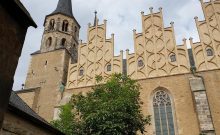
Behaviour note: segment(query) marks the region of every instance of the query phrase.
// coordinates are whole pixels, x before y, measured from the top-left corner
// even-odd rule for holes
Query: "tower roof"
[[[55,10],[50,14],[45,17],[57,14],[60,14],[73,18],[79,27],[79,28],[81,27],[73,15],[72,10],[72,4],[71,0],[59,0],[59,1]],[[44,23],[45,25],[45,22]]]
[[[56,11],[54,11],[50,14],[57,14],[58,13],[69,16],[69,17],[73,17],[72,8],[72,4],[71,0],[59,0],[57,7],[55,10]]]

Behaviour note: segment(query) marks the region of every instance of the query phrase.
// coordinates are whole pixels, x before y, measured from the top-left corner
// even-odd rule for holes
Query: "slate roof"
[[[71,0],[59,0],[57,7],[58,8],[54,9],[56,10],[51,13],[54,14],[60,13],[66,15],[70,17],[73,17],[72,8],[72,4]]]
[[[12,92],[10,98],[9,104],[19,109],[24,112],[25,112],[33,117],[34,117],[40,120],[45,123],[47,123],[47,122],[32,110],[19,96],[13,91]]]
[[[35,22],[33,20],[29,13],[20,1],[21,0],[0,0],[0,2],[3,6],[8,12],[8,13],[12,16],[19,22],[21,22],[21,24],[27,24],[36,28],[37,28],[37,26]]]
[[[73,18],[79,27],[81,27],[73,15],[72,10],[72,4],[71,0],[59,0],[59,1],[55,10],[56,11],[54,11],[50,14],[45,17],[50,16],[56,14],[60,14]],[[45,22],[44,23],[45,25]]]
[[[55,134],[64,135],[62,132],[55,128],[50,125],[47,121],[42,118],[29,107],[17,94],[13,91],[12,90],[9,103],[8,110],[13,112],[17,115],[19,115],[19,117],[22,117],[28,121],[29,121],[35,124],[39,127],[39,126],[44,128],[46,130],[51,132]]]

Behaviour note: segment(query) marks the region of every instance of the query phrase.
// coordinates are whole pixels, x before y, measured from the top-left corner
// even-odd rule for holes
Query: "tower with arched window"
[[[40,87],[39,95],[40,99],[36,99],[34,103],[33,108],[38,114],[42,116],[49,121],[53,119],[53,115],[54,109],[57,105],[62,96],[62,91],[63,90],[59,89],[64,87],[66,82],[69,63],[70,59],[74,63],[76,63],[77,57],[77,53],[79,32],[80,26],[74,17],[72,11],[72,5],[71,0],[59,0],[57,7],[52,13],[46,16],[44,24],[45,29],[42,38],[40,50],[32,54],[31,64],[30,64],[28,73],[25,84],[25,89]],[[49,96],[50,100],[47,100]]]

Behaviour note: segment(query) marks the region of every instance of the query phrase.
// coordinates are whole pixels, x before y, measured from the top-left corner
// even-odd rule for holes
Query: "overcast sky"
[[[177,44],[182,44],[182,39],[185,38],[193,37],[195,41],[199,41],[194,19],[195,16],[198,16],[201,21],[204,18],[199,0],[72,0],[73,13],[75,17],[81,26],[80,35],[80,39],[86,42],[87,27],[89,22],[93,22],[94,18],[94,11],[97,10],[98,14],[99,22],[102,23],[104,19],[107,19],[107,37],[110,37],[111,33],[115,33],[115,53],[118,54],[120,50],[124,50],[128,49],[133,50],[133,34],[132,30],[137,28],[137,32],[141,32],[141,11],[144,11],[147,15],[149,12],[149,8],[154,6],[154,12],[158,12],[158,8],[161,7],[163,8],[164,22],[165,27],[170,26],[170,22],[174,20],[175,32]],[[31,27],[28,30],[23,48],[22,54],[19,61],[14,80],[15,80],[13,88],[15,90],[21,89],[21,84],[25,82],[25,80],[30,60],[30,54],[40,49],[41,39],[43,32],[43,23],[46,15],[54,11],[59,0],[21,0],[21,1],[30,13],[35,22],[36,22],[38,26],[37,30]]]

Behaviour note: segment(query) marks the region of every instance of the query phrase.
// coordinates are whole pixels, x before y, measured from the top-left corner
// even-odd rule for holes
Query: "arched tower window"
[[[50,47],[52,43],[52,39],[53,38],[49,37],[46,42],[46,46],[49,47]]]
[[[66,39],[64,37],[61,41],[61,46],[65,46],[66,42]]]
[[[170,56],[170,60],[171,62],[175,62],[176,60],[176,55],[175,54],[171,54]]]
[[[206,49],[207,56],[213,56],[214,54],[212,49],[211,48],[207,48],[209,49]]]
[[[63,31],[67,32],[68,30],[68,21],[66,20],[64,20],[62,26],[62,31]]]
[[[175,135],[174,122],[173,116],[172,105],[170,97],[164,90],[158,90],[154,95],[153,100],[154,118],[155,123],[156,135]]]
[[[54,30],[55,22],[55,20],[53,19],[51,19],[49,25],[49,30]]]

